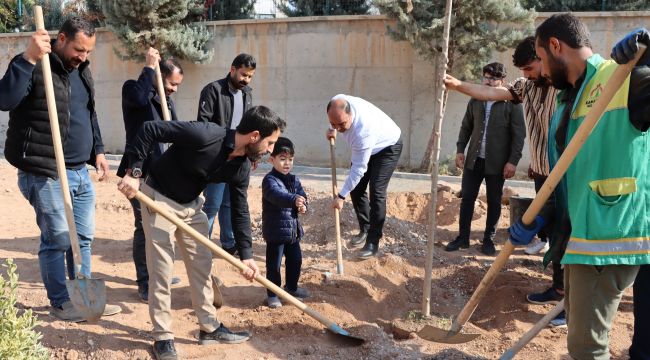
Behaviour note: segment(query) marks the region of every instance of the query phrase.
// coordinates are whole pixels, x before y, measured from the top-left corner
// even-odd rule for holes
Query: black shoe
[[[176,350],[174,346],[174,340],[162,340],[160,341],[155,341],[153,345],[153,351],[154,355],[157,360],[177,360],[178,358]]]
[[[148,283],[138,284],[138,294],[141,300],[146,303],[148,302]]]
[[[459,236],[456,239],[448,243],[445,248],[445,251],[451,252],[452,251],[456,251],[460,249],[461,248],[465,249],[469,248],[469,240],[461,240]]]
[[[251,337],[250,333],[245,331],[239,332],[233,332],[231,331],[221,324],[219,328],[214,331],[210,333],[205,332],[201,330],[199,336],[199,345],[219,344],[217,343],[226,344],[238,344],[247,341]]]
[[[493,256],[496,254],[496,250],[494,244],[491,240],[484,240],[480,251],[484,254],[488,256]]]
[[[365,260],[365,259],[369,259],[372,257],[376,256],[378,252],[378,245],[377,245],[373,243],[369,243],[367,242],[362,249],[361,248],[357,254],[357,258]]]
[[[365,231],[361,231],[356,235],[351,238],[350,243],[352,246],[357,246],[362,244],[366,242],[367,237],[368,233]]]
[[[226,252],[235,257],[238,252],[236,246],[234,246],[230,248],[223,248]]]

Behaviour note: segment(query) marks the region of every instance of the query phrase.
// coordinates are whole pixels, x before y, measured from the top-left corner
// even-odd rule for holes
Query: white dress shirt
[[[347,196],[357,185],[368,169],[368,163],[371,156],[376,154],[387,147],[396,144],[400,138],[401,134],[401,130],[392,119],[376,106],[361,98],[340,94],[333,97],[332,100],[340,99],[344,99],[350,104],[352,116],[352,124],[350,128],[344,132],[340,132],[338,135],[344,138],[351,148],[351,167],[349,175],[339,193],[342,196]]]

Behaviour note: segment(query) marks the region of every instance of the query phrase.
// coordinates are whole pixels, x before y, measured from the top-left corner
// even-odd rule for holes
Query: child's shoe
[[[282,304],[279,298],[280,297],[275,296],[273,297],[268,297],[267,300],[267,304],[270,308],[274,309],[277,308],[282,307]]]
[[[307,289],[298,287],[297,288],[295,291],[291,291],[284,287],[284,291],[285,290],[291,295],[297,298],[304,299],[309,297],[310,295],[309,291]]]

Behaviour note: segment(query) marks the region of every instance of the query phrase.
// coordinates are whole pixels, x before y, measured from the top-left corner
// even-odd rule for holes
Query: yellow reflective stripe
[[[650,254],[650,249],[646,250],[632,251],[610,252],[580,252],[572,250],[567,249],[565,252],[566,254],[579,255],[593,256],[600,255],[627,255],[646,254]]]
[[[611,196],[624,195],[632,193],[637,190],[636,183],[636,178],[632,177],[624,177],[622,178],[615,178],[592,181],[588,183],[592,190],[602,196]]]
[[[571,236],[569,241],[573,241],[577,242],[586,243],[600,242],[607,243],[630,242],[636,242],[641,241],[650,240],[650,236],[645,237],[626,238],[612,239],[589,239],[572,237]]]

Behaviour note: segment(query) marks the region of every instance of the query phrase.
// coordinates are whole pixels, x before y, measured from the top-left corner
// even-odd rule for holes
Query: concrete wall
[[[401,129],[405,147],[400,162],[402,166],[418,166],[432,128],[434,109],[433,66],[419,59],[408,43],[393,41],[386,33],[386,28],[392,21],[380,16],[343,16],[247,21],[212,22],[207,25],[214,34],[213,47],[216,53],[210,64],[198,65],[184,62],[185,78],[179,92],[174,97],[180,118],[195,119],[200,90],[206,83],[225,76],[233,57],[240,52],[252,53],[258,59],[258,68],[252,84],[255,104],[267,105],[283,116],[289,124],[286,133],[297,145],[297,161],[304,165],[329,165],[329,150],[323,135],[327,124],[324,108],[329,98],[340,92],[362,97],[379,106],[397,122]],[[122,153],[124,144],[124,134],[121,111],[121,87],[124,80],[137,77],[143,65],[120,60],[112,51],[116,40],[109,31],[99,31],[96,49],[91,56],[92,68],[96,83],[98,113],[107,152]],[[650,12],[580,13],[590,29],[596,52],[607,55],[613,43],[629,30],[648,23]],[[443,125],[441,161],[454,155],[458,129],[468,98],[453,92],[450,97]],[[13,55],[22,51],[28,42],[27,34],[1,34],[0,39],[0,68],[5,69]],[[508,65],[509,80],[521,74],[511,64],[511,52],[496,53],[494,59]],[[341,140],[337,149],[338,163],[342,166],[349,161],[349,149]],[[0,145],[4,144],[8,113],[0,113]],[[523,171],[527,167],[529,155],[526,147],[518,169]],[[540,14],[539,23],[549,15]]]

